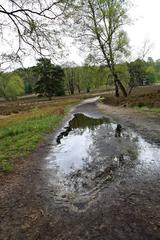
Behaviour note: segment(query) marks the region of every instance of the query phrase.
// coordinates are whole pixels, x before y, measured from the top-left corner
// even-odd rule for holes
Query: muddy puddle
[[[57,203],[69,205],[80,211],[86,208],[97,196],[100,191],[116,181],[118,181],[126,176],[129,171],[134,171],[136,175],[142,177],[147,174],[153,175],[159,172],[160,168],[160,150],[158,146],[149,144],[139,135],[130,129],[126,129],[125,126],[122,126],[120,136],[116,134],[117,124],[104,117],[100,118],[95,118],[79,113],[75,115],[58,135],[52,145],[49,153],[46,159],[46,166],[48,178],[48,182],[53,191],[54,198]]]

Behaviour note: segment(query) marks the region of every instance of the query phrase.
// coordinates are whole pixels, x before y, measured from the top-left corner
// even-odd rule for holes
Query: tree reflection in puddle
[[[49,183],[55,188],[57,188],[57,196],[65,198],[70,199],[76,198],[80,196],[84,198],[91,198],[107,184],[121,176],[123,176],[128,169],[133,168],[137,171],[141,171],[139,174],[143,173],[149,167],[151,171],[156,171],[158,159],[156,153],[160,155],[160,150],[148,143],[136,133],[129,129],[122,131],[121,137],[115,137],[115,131],[117,127],[117,124],[112,123],[106,118],[95,119],[84,115],[85,114],[76,114],[70,122],[68,126],[57,136],[57,143],[50,151],[47,157],[47,167],[49,179]]]
[[[89,129],[92,131],[94,131],[98,126],[109,122],[109,119],[105,118],[103,118],[97,119],[88,117],[83,114],[79,113],[80,114],[75,114],[73,119],[69,122],[69,126],[65,127],[65,130],[60,133],[57,138],[57,143],[60,144],[61,144],[61,140],[64,137],[68,136],[68,135],[70,132],[78,129],[78,133],[81,134],[83,134],[84,130]]]

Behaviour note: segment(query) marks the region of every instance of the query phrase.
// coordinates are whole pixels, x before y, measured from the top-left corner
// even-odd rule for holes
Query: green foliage
[[[80,93],[82,91],[89,92],[93,89],[99,89],[104,88],[105,85],[108,84],[108,81],[110,73],[107,67],[103,66],[90,66],[86,64],[85,66],[79,67],[69,67],[64,69],[65,73],[65,87],[67,91],[68,89],[69,94],[74,94],[76,90],[77,91]]]
[[[136,109],[140,109],[140,110],[149,112],[160,113],[160,108],[156,107],[158,108],[146,106],[140,106],[134,105],[133,107]]]
[[[94,81],[95,79],[94,68],[90,66],[86,65],[83,67],[83,79],[82,83],[87,93],[89,93],[91,89],[93,86]]]
[[[5,98],[8,99],[12,99],[16,98],[16,97],[24,94],[24,84],[22,79],[15,73],[0,73],[0,96]]]
[[[149,63],[146,69],[146,73],[148,77],[148,83],[151,84],[156,82],[156,70],[153,64],[151,63],[150,65]]]
[[[116,63],[117,63],[129,54],[128,39],[126,32],[124,30],[123,26],[128,23],[128,18],[127,14],[128,10],[128,0],[124,1],[120,0],[113,0],[115,1],[107,0],[99,0],[95,1],[91,0],[78,0],[74,2],[74,6],[78,5],[80,6],[77,11],[74,11],[75,17],[75,24],[79,25],[79,27],[81,30],[81,34],[80,42],[83,38],[85,46],[90,49],[90,55],[93,55],[95,59],[98,63],[103,61],[108,67],[112,76],[114,82],[115,88],[115,93],[118,98],[120,89],[125,97],[127,94],[125,87],[118,77],[115,69]],[[78,17],[79,21],[76,21]],[[73,7],[74,10],[77,9]],[[75,25],[73,26],[75,29]],[[76,38],[77,40],[77,33]]]
[[[11,162],[3,161],[4,162],[0,163],[0,169],[4,172],[12,172],[14,168],[13,164]]]
[[[65,84],[67,89],[70,95],[71,94],[73,95],[75,91],[76,83],[78,84],[78,78],[76,72],[76,68],[70,67],[69,68],[65,68],[64,73],[65,71]]]
[[[148,82],[148,77],[146,71],[146,63],[142,60],[138,59],[134,62],[132,62],[128,64],[128,67],[130,75],[130,81],[129,85],[132,86],[142,86],[147,84]]]
[[[33,91],[35,87],[35,85],[38,79],[38,75],[34,66],[33,67],[25,68],[20,68],[14,71],[17,74],[23,79],[25,87],[25,94],[29,94],[33,93]]]
[[[32,87],[30,83],[28,82],[23,83],[25,84],[25,94],[31,94],[32,92]]]
[[[35,92],[48,97],[49,97],[50,100],[55,94],[57,96],[64,95],[64,70],[59,66],[55,66],[52,64],[50,59],[44,58],[42,58],[38,60],[38,63],[36,67],[35,68],[36,73],[37,71],[38,76],[38,80],[36,83]]]
[[[160,83],[160,60],[158,60],[153,63],[154,64],[155,72],[155,83]]]
[[[130,80],[130,76],[128,67],[126,63],[122,64],[120,64],[116,65],[116,70],[118,77],[124,85],[124,86],[128,86],[128,84]]]
[[[38,93],[50,97],[54,95],[64,95],[64,89],[70,94],[72,94],[84,92],[88,92],[95,89],[105,89],[105,87],[109,87],[114,85],[114,79],[112,74],[110,70],[107,66],[103,65],[95,65],[95,59],[90,53],[86,60],[84,66],[75,66],[75,64],[69,64],[72,66],[67,67],[62,70],[60,66],[55,66],[51,63],[49,59],[43,59],[45,67],[39,62],[36,66],[25,69],[19,69],[15,72],[22,77],[24,81],[25,89],[26,94],[32,93],[35,86]],[[139,85],[143,85],[152,84],[160,82],[160,60],[155,62],[150,57],[147,62],[138,59],[135,61],[130,63],[116,64],[115,67],[115,71],[119,79],[126,89],[129,85],[129,89]],[[60,80],[58,78],[64,75],[64,78]],[[43,84],[39,86],[39,80]],[[45,94],[45,91],[50,92]]]
[[[158,65],[157,61],[155,62],[154,63],[153,59],[149,58],[149,60],[150,61],[146,62],[143,60],[138,59],[135,61],[128,64],[128,67],[130,75],[130,80],[129,84],[131,88],[135,87],[136,86],[141,86],[146,85],[153,84],[159,81],[160,77],[160,65]]]

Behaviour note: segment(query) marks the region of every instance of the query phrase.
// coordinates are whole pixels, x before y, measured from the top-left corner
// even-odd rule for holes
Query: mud
[[[48,140],[30,159],[30,164],[17,171],[15,176],[5,176],[7,182],[1,186],[0,214],[1,218],[0,239],[9,239],[13,240],[26,239],[55,239],[59,240],[80,239],[108,239],[132,239],[136,240],[143,239],[160,239],[160,151],[159,147],[160,139],[158,124],[159,124],[159,116],[145,116],[141,113],[117,108],[112,108],[102,105],[98,106],[104,111],[102,113],[97,106],[97,98],[84,102],[73,110],[65,120],[62,125],[56,132],[52,134]],[[115,137],[115,132],[117,124],[121,124],[122,128],[121,137]]]

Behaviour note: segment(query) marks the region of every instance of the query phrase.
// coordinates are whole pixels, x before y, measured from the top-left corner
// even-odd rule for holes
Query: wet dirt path
[[[139,120],[139,128],[133,126],[131,114],[128,114],[128,119],[121,110],[121,115],[110,109],[107,114],[104,105],[105,114],[98,109],[96,99],[92,99],[78,106],[66,119],[60,128],[50,138],[47,145],[41,147],[38,152],[33,155],[31,160],[33,160],[28,168],[22,172],[15,185],[1,187],[0,217],[1,224],[0,233],[0,239],[22,240],[37,239],[50,240],[55,239],[59,240],[94,239],[106,240],[114,239],[135,239],[160,239],[160,149],[158,145],[158,132],[150,138],[150,129],[142,131],[142,125],[140,120],[137,115],[136,123],[137,125]],[[116,128],[119,123],[122,125],[122,132],[121,137],[115,137]],[[156,124],[148,118],[153,125],[158,128]],[[146,136],[152,140],[148,141]]]

